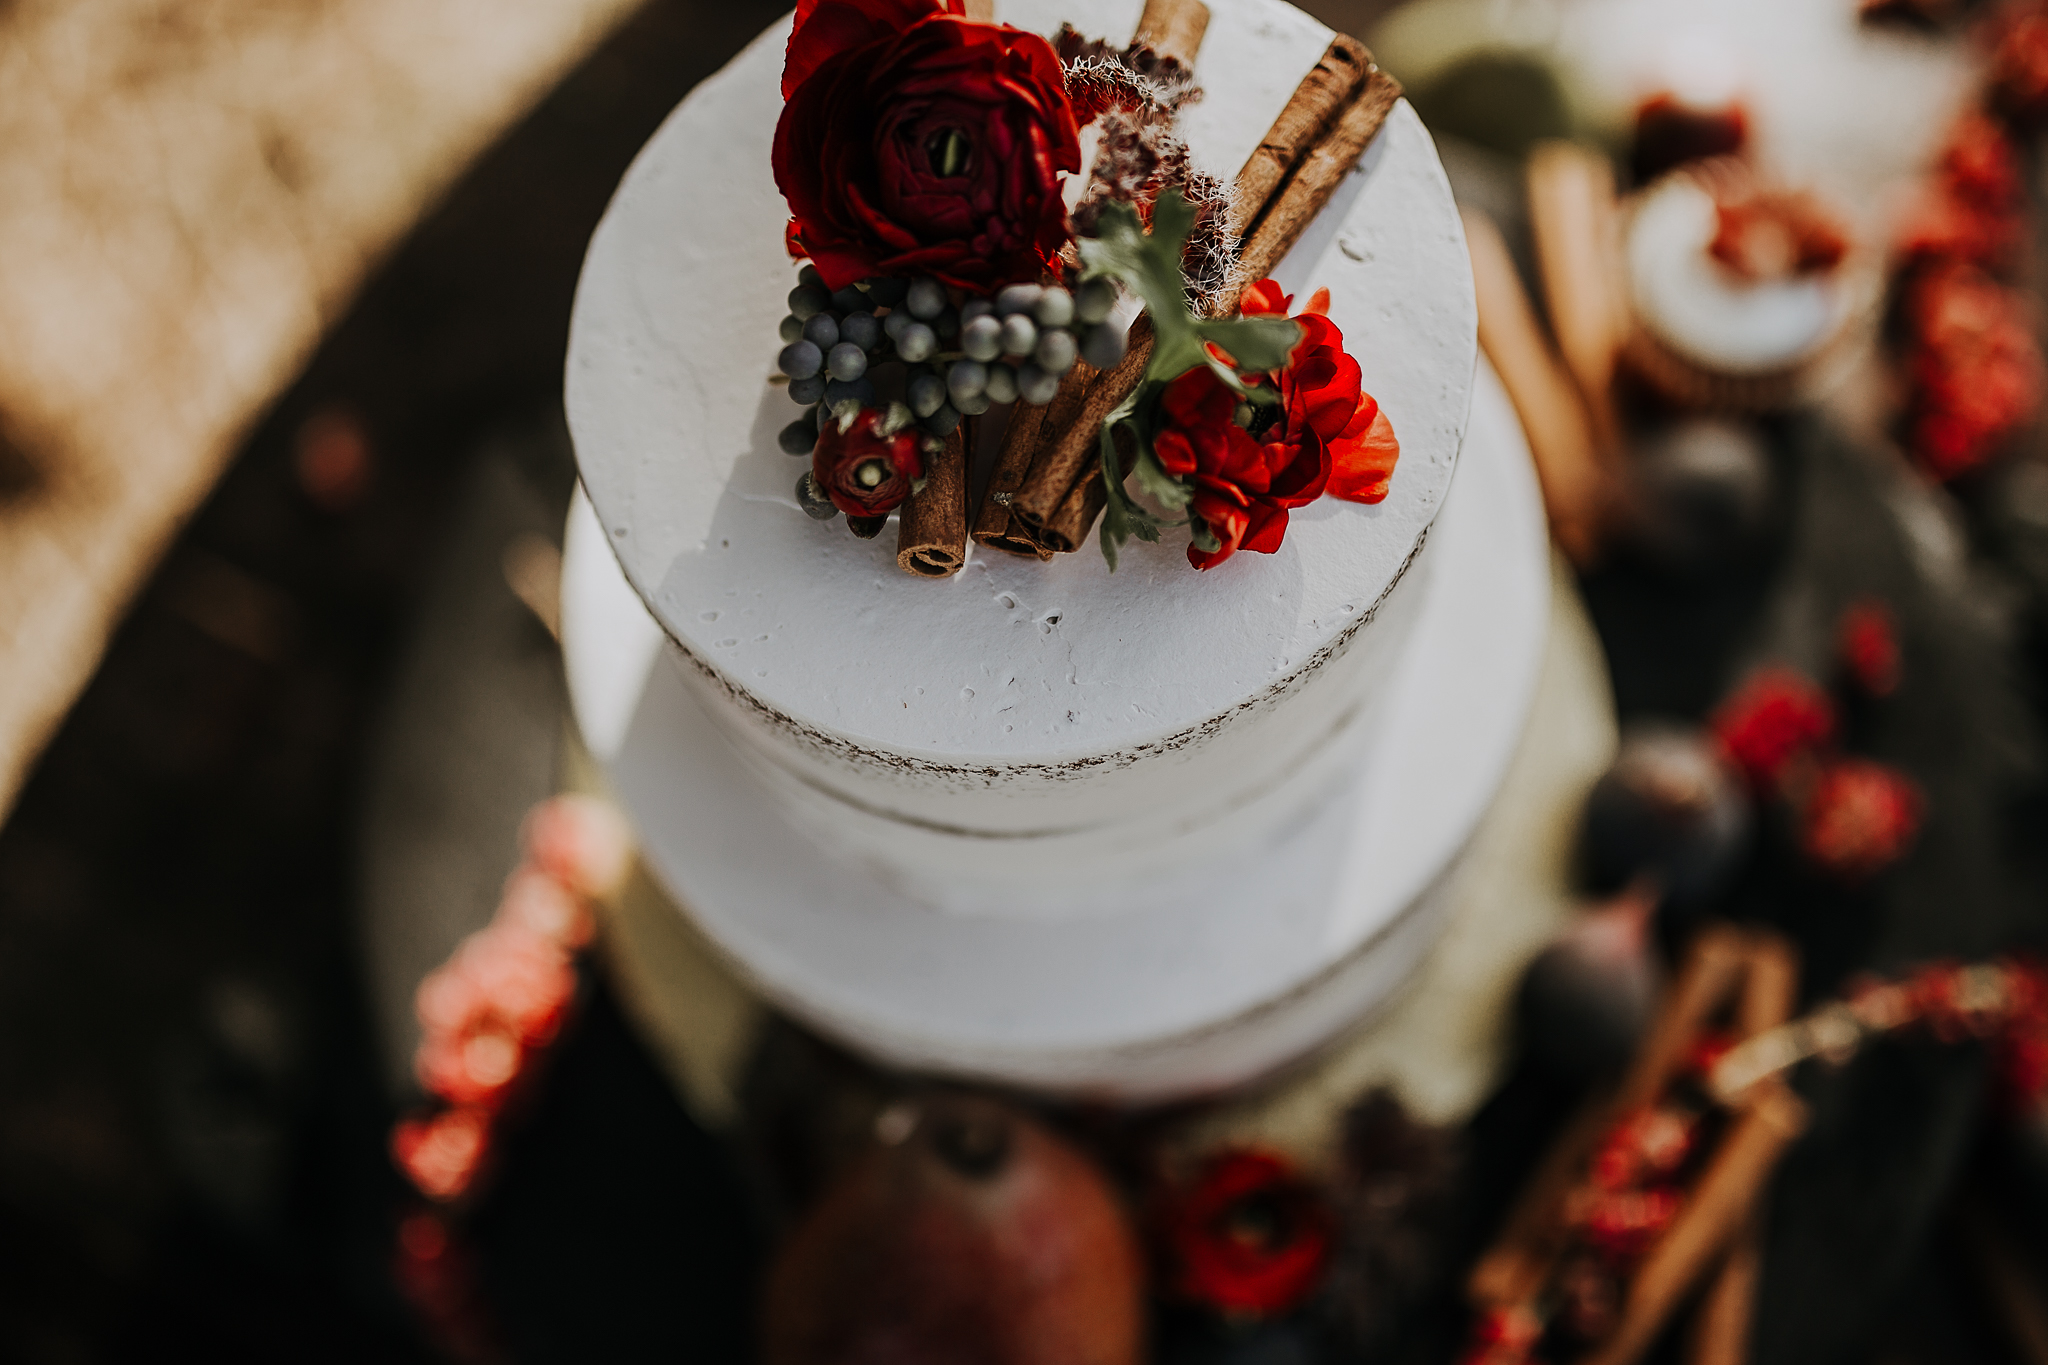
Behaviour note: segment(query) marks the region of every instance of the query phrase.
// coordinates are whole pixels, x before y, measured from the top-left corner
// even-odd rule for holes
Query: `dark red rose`
[[[1752,676],[1737,693],[1722,704],[1712,718],[1712,728],[1732,761],[1744,772],[1759,791],[1775,789],[1792,761],[1825,745],[1835,733],[1835,705],[1817,685],[1802,675],[1787,668],[1768,668]]]
[[[773,171],[794,215],[794,235],[832,289],[878,275],[931,274],[950,284],[984,293],[1009,282],[1036,279],[1069,238],[1059,175],[1080,170],[1078,133],[1060,62],[1043,38],[1004,26],[971,22],[933,0],[814,0],[798,9],[783,80],[786,103],[774,140]]]
[[[923,473],[921,441],[914,426],[891,427],[887,412],[865,407],[844,428],[839,421],[828,421],[814,449],[813,477],[833,503],[850,517],[883,516],[903,502]]]
[[[1192,1186],[1169,1198],[1163,1207],[1162,1229],[1176,1274],[1175,1287],[1182,1296],[1227,1314],[1263,1316],[1288,1311],[1318,1286],[1332,1250],[1333,1219],[1315,1192],[1283,1159],[1262,1151],[1229,1151],[1212,1159]]]

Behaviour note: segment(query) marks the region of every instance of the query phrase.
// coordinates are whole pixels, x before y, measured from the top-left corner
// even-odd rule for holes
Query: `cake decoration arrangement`
[[[1206,570],[1241,550],[1272,554],[1284,541],[1289,511],[1325,495],[1370,504],[1385,498],[1400,446],[1318,291],[1290,318],[1293,301],[1267,276],[1363,152],[1399,91],[1355,41],[1339,37],[1283,110],[1231,191],[1192,165],[1178,113],[1202,96],[1188,64],[1208,19],[1196,0],[1153,6],[1146,31],[1121,50],[1066,26],[1054,40],[965,16],[958,0],[823,0],[799,7],[789,42],[773,156],[776,183],[789,204],[788,251],[801,265],[780,330],[779,375],[806,412],[782,430],[781,449],[812,460],[795,489],[804,511],[871,539],[898,513],[900,566],[915,575],[948,577],[965,563],[967,540],[1040,559],[1079,548],[1100,517],[1099,547],[1113,570],[1122,544],[1187,527],[1191,565]],[[982,420],[1004,424],[992,467],[975,468]]]

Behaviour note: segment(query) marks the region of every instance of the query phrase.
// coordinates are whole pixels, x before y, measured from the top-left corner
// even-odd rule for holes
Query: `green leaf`
[[[1105,206],[1098,222],[1098,235],[1078,242],[1086,278],[1105,276],[1118,280],[1142,302],[1154,325],[1154,345],[1144,378],[1169,382],[1202,364],[1210,364],[1233,390],[1245,392],[1234,371],[1214,361],[1206,346],[1212,342],[1229,354],[1241,369],[1262,372],[1280,369],[1302,335],[1299,325],[1283,318],[1201,318],[1189,310],[1181,264],[1187,236],[1194,223],[1194,209],[1176,187],[1161,193],[1154,207],[1152,232],[1147,235],[1134,207],[1120,202]]]
[[[1114,572],[1119,548],[1132,537],[1156,542],[1165,523],[1130,497],[1113,441],[1116,429],[1128,430],[1138,452],[1130,472],[1145,494],[1173,512],[1187,507],[1193,487],[1168,473],[1153,447],[1160,397],[1169,383],[1199,366],[1208,365],[1229,388],[1257,404],[1274,400],[1262,387],[1248,390],[1235,369],[1217,360],[1208,347],[1213,343],[1229,355],[1239,369],[1258,373],[1280,369],[1302,335],[1299,325],[1281,318],[1203,318],[1190,310],[1181,266],[1186,240],[1195,222],[1195,210],[1177,188],[1167,188],[1155,202],[1149,235],[1133,206],[1118,202],[1104,207],[1095,236],[1079,240],[1084,278],[1110,277],[1120,282],[1140,300],[1153,323],[1153,348],[1140,384],[1104,421],[1100,458],[1107,494],[1100,539],[1104,556]]]
[[[1186,507],[1192,496],[1191,490],[1179,479],[1166,470],[1154,451],[1149,448],[1142,450],[1133,470],[1133,475],[1144,493],[1170,510],[1179,511]]]
[[[1260,317],[1199,321],[1197,327],[1203,339],[1213,343],[1230,354],[1242,371],[1267,372],[1283,368],[1290,352],[1301,339],[1302,330],[1298,323],[1283,318]]]

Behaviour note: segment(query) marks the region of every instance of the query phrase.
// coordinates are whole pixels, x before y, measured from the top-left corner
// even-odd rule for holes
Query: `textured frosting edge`
[[[1164,736],[1118,748],[1079,755],[1068,760],[1014,762],[988,759],[946,762],[892,747],[864,744],[845,735],[798,719],[759,698],[678,639],[648,602],[647,595],[633,585],[668,640],[671,654],[689,666],[691,674],[749,713],[771,733],[803,751],[835,759],[857,768],[946,780],[985,789],[1021,780],[1074,781],[1129,767],[1162,754],[1183,751],[1215,736],[1245,715],[1269,710],[1346,652],[1355,638],[1370,624],[1425,549],[1434,520],[1432,516],[1373,603],[1317,649],[1300,667],[1229,707]]]

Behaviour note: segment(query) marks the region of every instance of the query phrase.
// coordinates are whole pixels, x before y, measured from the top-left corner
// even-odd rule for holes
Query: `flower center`
[[[940,178],[955,178],[966,174],[972,162],[973,143],[964,131],[956,127],[948,127],[934,132],[927,140],[925,147],[931,170]]]
[[[1246,419],[1242,424],[1255,439],[1263,440],[1270,435],[1275,439],[1282,439],[1285,434],[1284,422],[1285,410],[1280,403],[1244,404],[1239,407],[1251,409]]]
[[[859,464],[853,472],[855,481],[864,488],[872,489],[882,484],[888,477],[888,467],[879,459],[868,459]]]

